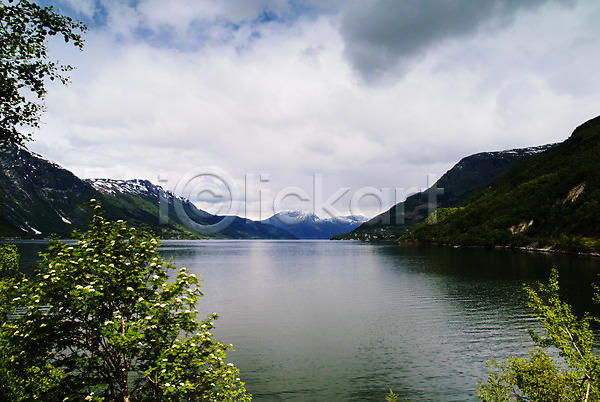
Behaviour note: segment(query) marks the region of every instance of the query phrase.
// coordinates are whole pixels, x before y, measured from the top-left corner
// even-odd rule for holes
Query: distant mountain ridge
[[[160,187],[147,180],[140,180],[88,179],[87,181],[98,191],[103,194],[104,198],[110,206],[107,211],[116,205],[120,211],[124,211],[129,221],[135,222],[137,217],[140,213],[151,209],[150,216],[158,222],[162,219],[162,224],[180,225],[190,231],[194,232],[194,227],[202,227],[195,233],[214,238],[237,239],[296,239],[292,234],[280,228],[259,222],[234,216],[225,216],[213,215],[196,207],[192,202]],[[146,215],[141,221],[150,217]],[[161,228],[164,236],[165,229]],[[217,228],[211,230],[212,226]],[[140,200],[144,201],[143,205]]]
[[[287,230],[299,239],[330,239],[335,236],[347,233],[356,228],[368,219],[363,216],[346,216],[323,219],[317,216],[316,214],[303,211],[293,210],[280,212],[261,222]]]
[[[192,203],[145,180],[80,179],[71,172],[55,163],[22,147],[16,147],[0,154],[0,237],[30,238],[54,236],[69,237],[73,230],[86,230],[91,213],[86,204],[92,199],[99,199],[108,219],[124,219],[134,226],[149,230],[164,238],[256,238],[293,239],[293,235],[282,229],[258,222],[235,217],[230,218],[212,215],[195,207]],[[194,225],[213,225],[227,218],[229,224],[217,233],[206,234],[189,228]],[[176,214],[176,206],[180,206],[184,214]]]
[[[476,246],[495,246],[541,248],[600,253],[600,115],[577,127],[567,140],[543,152],[521,160],[515,164],[494,182],[469,196],[458,208],[439,209],[429,222],[423,224],[402,240],[429,243]]]
[[[485,152],[473,154],[462,159],[448,171],[429,189],[410,196],[404,201],[395,205],[389,210],[369,220],[353,231],[344,235],[337,236],[336,239],[374,240],[395,240],[399,237],[410,232],[427,218],[428,214],[433,210],[439,207],[455,207],[459,205],[471,194],[489,185],[520,160],[543,152],[558,145],[556,144],[546,145],[501,151]],[[430,204],[435,201],[435,205]]]

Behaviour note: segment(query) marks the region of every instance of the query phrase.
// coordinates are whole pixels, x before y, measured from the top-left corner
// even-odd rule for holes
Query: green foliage
[[[18,256],[16,246],[12,245],[2,245],[0,248],[0,316],[4,316],[7,312],[9,308],[12,292],[13,294],[13,287],[17,282],[20,275],[18,268]]]
[[[545,401],[580,400],[579,380],[569,372],[558,368],[556,364],[544,350],[537,348],[530,351],[530,359],[511,357],[501,363],[492,360],[488,362],[489,374],[487,382],[479,385],[478,394],[481,399],[492,401],[526,400]]]
[[[600,360],[593,353],[594,336],[590,326],[593,318],[586,314],[581,317],[574,316],[570,305],[559,299],[559,291],[558,272],[553,268],[548,284],[538,284],[537,289],[525,287],[534,316],[542,322],[546,336],[541,336],[532,330],[528,331],[538,347],[530,352],[530,359],[512,357],[501,363],[492,360],[488,363],[489,375],[486,383],[479,384],[478,391],[479,397],[485,400],[510,400],[514,399],[535,400],[600,400]],[[557,349],[560,357],[564,360],[564,364],[554,361],[542,348],[553,347]]]
[[[375,240],[395,240],[411,232],[427,217],[434,204],[438,207],[451,208],[466,204],[469,198],[474,194],[486,188],[520,160],[532,154],[530,148],[519,150],[477,153],[464,158],[442,176],[430,189],[408,196],[406,200],[395,205],[387,211],[375,217],[349,233],[334,237],[334,239]],[[543,146],[546,150],[552,146]]]
[[[388,395],[386,397],[386,401],[389,402],[399,402],[400,400],[398,395],[396,394],[390,389],[390,391]],[[404,399],[404,401],[408,401],[408,399]]]
[[[388,395],[386,397],[386,401],[389,402],[397,402],[399,401],[399,397],[390,389],[390,391]]]
[[[420,225],[405,240],[427,243],[447,244],[463,246],[484,246],[523,247],[540,248],[545,247],[572,252],[600,252],[600,170],[600,160],[597,156],[600,151],[600,116],[578,127],[568,140],[542,153],[520,160],[489,186],[473,193],[462,204],[462,208],[434,225]]]
[[[21,358],[21,351],[12,343],[5,341],[12,335],[13,330],[8,318],[14,315],[12,299],[17,292],[18,284],[24,279],[18,269],[18,255],[15,245],[2,245],[0,249],[0,328],[0,393],[6,400],[20,400],[27,399],[28,395],[21,390],[26,388],[44,391],[50,387],[55,377],[60,376],[59,372],[49,367],[42,368],[35,366],[17,367],[14,362]]]
[[[7,345],[14,373],[19,379],[18,387],[0,390],[18,400],[26,399],[127,400],[191,400],[240,401],[251,400],[238,376],[238,368],[225,361],[226,351],[232,347],[216,340],[211,332],[217,315],[213,314],[200,321],[197,317],[196,305],[201,295],[198,278],[183,268],[176,270],[172,263],[162,260],[157,251],[159,244],[149,233],[127,227],[123,221],[109,222],[102,217],[99,204],[95,203],[90,230],[81,234],[75,233],[76,244],[68,244],[53,239],[33,276],[19,282],[13,302],[18,312],[16,319],[6,321],[3,330],[3,344]],[[41,388],[34,380],[39,372],[47,381]]]
[[[574,253],[600,253],[600,240],[586,237],[580,235],[574,236],[568,236],[562,233],[558,240],[557,239],[553,246],[557,249],[563,250]]]
[[[437,208],[430,216],[425,219],[425,224],[431,225],[434,224],[441,223],[445,220],[451,215],[455,213],[461,209],[459,208]]]
[[[31,134],[23,134],[18,131],[18,126],[38,127],[43,105],[32,101],[30,96],[26,96],[23,90],[27,89],[40,100],[46,95],[45,79],[58,80],[66,85],[68,78],[62,74],[72,69],[70,65],[62,65],[48,59],[47,37],[60,35],[66,43],[71,41],[74,46],[82,49],[83,43],[80,33],[85,30],[85,26],[81,23],[56,13],[53,7],[42,7],[27,0],[0,0],[0,148],[6,149],[15,144],[21,144],[30,139]]]

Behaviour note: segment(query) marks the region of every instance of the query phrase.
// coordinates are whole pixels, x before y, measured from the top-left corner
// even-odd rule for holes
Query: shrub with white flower
[[[51,242],[34,275],[27,281],[20,281],[15,289],[14,306],[22,313],[14,320],[5,323],[3,342],[15,353],[12,372],[26,375],[34,366],[38,376],[46,376],[46,386],[41,388],[33,381],[21,381],[24,399],[59,400],[187,400],[242,401],[251,399],[239,377],[238,369],[225,362],[226,350],[232,348],[216,340],[209,331],[214,328],[215,313],[200,320],[195,309],[201,295],[198,279],[183,268],[169,278],[169,271],[176,270],[172,263],[161,259],[157,250],[159,243],[149,233],[127,227],[124,222],[110,222],[103,219],[99,203],[92,203],[94,213],[89,231],[82,234],[75,233],[76,244],[69,245],[55,239]]]

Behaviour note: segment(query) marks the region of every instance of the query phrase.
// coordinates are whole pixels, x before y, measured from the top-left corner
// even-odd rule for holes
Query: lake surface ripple
[[[402,398],[417,400],[473,400],[476,383],[486,378],[485,362],[491,358],[502,359],[510,355],[524,355],[532,345],[526,328],[538,326],[531,318],[522,284],[546,280],[552,265],[558,266],[566,297],[579,311],[590,310],[591,282],[597,282],[600,260],[557,255],[493,250],[470,250],[325,241],[164,241],[161,251],[166,258],[172,256],[177,267],[185,266],[204,280],[201,314],[218,313],[216,336],[224,342],[234,344],[236,351],[229,353],[229,359],[238,366],[248,389],[258,401],[383,401],[390,388]]]

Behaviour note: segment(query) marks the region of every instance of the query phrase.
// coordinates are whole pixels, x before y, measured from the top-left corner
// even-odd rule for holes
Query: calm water
[[[402,397],[417,400],[474,400],[476,383],[485,379],[485,362],[493,357],[500,359],[512,354],[523,355],[532,344],[526,330],[533,325],[522,288],[523,283],[546,279],[552,265],[559,266],[568,298],[581,309],[588,307],[581,303],[590,293],[589,284],[600,270],[600,260],[515,252],[406,247],[327,241],[174,241],[164,243],[164,256],[173,255],[176,263],[198,273],[205,281],[201,311],[219,313],[217,336],[226,343],[233,343],[236,349],[229,357],[240,369],[243,380],[258,401],[296,400],[301,401],[383,401],[390,387]]]
[[[166,258],[172,256],[176,265],[186,267],[205,279],[200,309],[205,314],[216,312],[222,317],[217,321],[217,337],[225,343],[233,343],[237,350],[228,356],[240,369],[242,378],[257,401],[383,401],[390,388],[402,397],[417,400],[474,400],[476,383],[485,379],[485,362],[491,358],[503,359],[509,355],[524,355],[532,345],[526,329],[536,325],[530,318],[521,284],[546,279],[553,264],[559,268],[566,297],[581,311],[590,309],[591,283],[600,271],[600,260],[573,257],[487,250],[465,250],[325,241],[164,241],[161,251]],[[22,246],[22,251],[39,247],[38,243]]]

